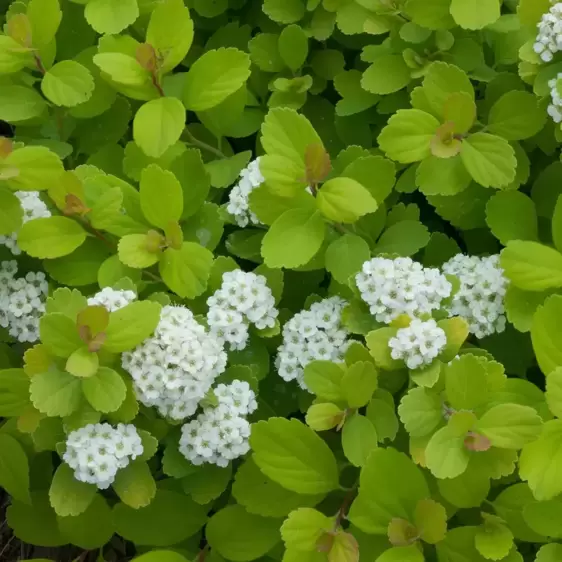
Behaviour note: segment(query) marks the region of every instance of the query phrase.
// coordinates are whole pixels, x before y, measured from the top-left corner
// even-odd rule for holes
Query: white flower
[[[25,277],[15,278],[18,269],[16,261],[0,262],[0,326],[8,329],[9,334],[21,342],[36,342],[39,338],[39,320],[45,310],[45,301],[48,291],[48,284],[44,272],[28,272]]]
[[[297,314],[283,327],[283,344],[279,347],[276,359],[276,367],[279,375],[286,381],[296,380],[302,389],[307,389],[304,380],[304,369],[309,362],[317,360],[341,361],[349,345],[348,332],[341,322],[341,313],[347,303],[339,297],[332,297],[313,304],[310,309]]]
[[[107,423],[89,424],[89,425],[71,432],[67,437],[66,448],[63,459],[74,471],[74,475],[77,480],[95,485],[100,489],[106,489],[113,483],[118,470],[127,466],[131,460],[137,459],[144,451],[141,439],[135,427],[131,425],[118,424],[116,428]]]
[[[273,328],[279,311],[275,308],[275,300],[264,276],[236,270],[224,273],[221,288],[212,295],[207,301],[209,308],[207,319],[210,330],[210,334],[222,342],[228,342],[231,349],[240,350],[246,348],[248,337],[248,323],[254,324],[258,329]]]
[[[450,316],[461,316],[468,322],[470,332],[481,338],[495,333],[504,331],[506,322],[505,315],[504,298],[507,288],[508,282],[499,263],[499,254],[488,257],[467,256],[459,253],[443,265],[443,271],[448,274],[457,276],[460,281],[460,287],[447,309]]]
[[[248,165],[240,174],[241,179],[237,185],[233,187],[229,195],[229,202],[227,206],[227,210],[234,218],[237,224],[241,227],[246,227],[249,223],[257,225],[262,223],[250,209],[249,202],[249,196],[251,192],[262,184],[265,180],[260,170],[259,165],[260,158],[257,158]]]
[[[191,311],[182,306],[167,306],[162,309],[160,321],[153,337],[149,338],[131,352],[123,353],[122,358],[123,367],[131,374],[138,399],[146,406],[155,406],[162,415],[177,420],[181,420],[194,414],[200,401],[210,389],[216,377],[225,370],[227,359],[222,344],[196,321]]]
[[[364,263],[361,271],[356,276],[356,284],[361,294],[362,299],[369,305],[371,312],[379,322],[389,323],[401,314],[406,314],[412,317],[428,314],[440,308],[442,300],[451,294],[452,287],[448,280],[436,268],[425,268],[420,264],[408,258],[389,259],[378,257]]]
[[[44,202],[39,198],[39,192],[35,191],[18,191],[14,193],[20,200],[23,211],[23,224],[33,219],[50,217],[51,214]],[[17,243],[18,235],[17,231],[4,236],[0,235],[0,245],[4,245],[15,255],[21,254],[21,250]]]
[[[557,77],[549,81],[548,84],[550,88],[551,102],[547,108],[547,112],[551,117],[555,123],[562,123],[562,97],[559,90],[558,85],[559,80],[562,78],[562,73],[558,73]]]
[[[106,286],[92,297],[88,298],[88,306],[103,306],[110,312],[118,310],[126,306],[135,300],[137,296],[135,292],[131,290],[116,290]]]
[[[430,364],[440,353],[446,345],[447,341],[446,335],[443,329],[438,326],[435,320],[431,319],[426,321],[414,318],[408,327],[399,329],[395,337],[389,339],[389,346],[391,350],[391,357],[396,360],[403,360],[409,369],[416,369]]]
[[[548,62],[552,61],[555,54],[562,49],[562,3],[555,3],[550,9],[548,13],[542,15],[541,21],[537,25],[538,31],[536,39],[533,47],[536,52],[544,62]]]
[[[229,385],[219,384],[215,390],[215,395],[218,401],[218,406],[205,408],[198,417],[183,426],[179,450],[186,458],[195,465],[206,463],[216,464],[221,467],[226,467],[230,461],[246,454],[249,450],[250,423],[244,418],[258,409],[254,393],[247,382],[235,380]]]

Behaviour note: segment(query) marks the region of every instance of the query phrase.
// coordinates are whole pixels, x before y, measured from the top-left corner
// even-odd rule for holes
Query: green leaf
[[[429,490],[422,472],[407,455],[390,448],[377,448],[372,451],[360,475],[359,494],[352,504],[349,514],[350,522],[366,533],[375,534],[386,534],[388,525],[393,518],[400,518],[408,520],[413,520],[415,508],[420,500],[429,497]]]
[[[71,374],[77,377],[81,377],[86,378],[95,375],[98,370],[99,364],[99,358],[97,354],[98,353],[90,352],[87,346],[80,347],[72,353],[66,362],[65,369]]]
[[[522,140],[533,136],[539,132],[543,127],[546,121],[546,114],[538,105],[536,96],[528,92],[513,90],[503,95],[491,108],[488,119],[488,127],[491,132],[500,136],[510,141]]]
[[[32,0],[28,3],[27,10],[27,16],[31,25],[33,44],[34,48],[42,48],[47,46],[54,39],[62,19],[62,12],[59,4],[59,0]]]
[[[41,83],[41,89],[46,98],[56,105],[66,107],[73,107],[79,104],[84,103],[91,97],[94,90],[94,80],[89,70],[80,64],[74,61],[67,60],[59,62],[47,71]]]
[[[541,432],[542,420],[534,408],[517,404],[501,404],[491,408],[481,417],[476,426],[476,430],[487,437],[490,441],[492,446],[508,449],[519,449],[528,443],[534,441]]]
[[[13,531],[16,537],[25,542],[39,546],[50,547],[55,547],[63,545],[67,542],[60,532],[57,524],[55,512],[50,505],[48,495],[46,491],[36,491],[31,494],[31,505],[18,501],[13,501],[7,509],[7,518],[8,524]]]
[[[562,254],[547,246],[531,241],[512,240],[508,242],[507,247],[501,252],[501,264],[506,276],[514,286],[524,290],[535,291],[541,291],[552,288],[562,287]]]
[[[531,338],[536,358],[540,368],[546,376],[548,375],[558,367],[562,366],[562,333],[559,320],[562,309],[562,297],[558,295],[554,295],[547,298],[543,305],[538,307],[533,319],[531,330]]]
[[[538,221],[535,206],[531,198],[519,191],[497,192],[488,202],[486,206],[486,221],[491,230],[494,235],[504,246],[511,240],[530,240],[534,241],[538,240]]]
[[[562,555],[562,545],[558,544],[546,544],[548,545],[543,545],[537,553],[536,557],[535,562],[557,562]]]
[[[192,44],[194,35],[194,27],[188,9],[183,3],[176,0],[167,0],[156,5],[151,15],[146,35],[146,40],[157,52],[160,58],[159,64],[162,72],[167,73],[177,66],[186,56]]]
[[[381,389],[375,392],[373,397],[367,406],[366,415],[368,419],[372,422],[376,430],[379,443],[383,442],[387,440],[393,441],[397,434],[399,427],[399,422],[395,408],[394,400],[388,391]]]
[[[424,558],[417,545],[409,545],[411,546],[393,547],[388,549],[380,556],[376,560],[376,562],[423,562]]]
[[[156,483],[146,462],[137,459],[126,467],[118,471],[112,487],[124,504],[119,504],[127,513],[127,508],[131,508],[135,510],[145,507],[150,504],[156,493]],[[115,526],[118,528],[117,521]],[[115,506],[116,510],[119,507]]]
[[[398,91],[408,85],[411,79],[410,73],[410,69],[406,64],[402,55],[398,54],[381,54],[365,71],[361,80],[361,85],[363,89],[374,94],[387,95]]]
[[[509,528],[502,524],[500,518],[493,516],[486,516],[483,524],[479,527],[475,535],[475,544],[476,548],[485,558],[495,560],[504,559],[513,548],[513,535]]]
[[[366,361],[359,361],[349,366],[341,382],[341,388],[348,404],[352,408],[360,408],[366,405],[371,399],[378,386],[378,381],[377,372],[373,363]]]
[[[488,399],[488,383],[486,371],[484,366],[475,355],[465,354],[452,361],[444,367],[445,377],[445,385],[447,400],[453,409],[458,410],[472,410],[484,404]]]
[[[417,168],[415,177],[416,185],[424,195],[443,195],[445,196],[454,195],[463,191],[468,187],[472,180],[461,159],[460,155],[450,158],[439,158],[432,155],[422,161]]]
[[[307,507],[316,505],[322,499],[323,495],[303,495],[287,490],[261,472],[250,456],[237,470],[232,489],[232,493],[237,502],[245,508],[247,512],[267,517],[284,517],[299,507]]]
[[[341,177],[329,180],[324,184],[318,192],[317,199],[317,205],[322,214],[330,220],[337,222],[352,223],[356,221],[362,216],[366,214],[375,212],[378,207],[377,203],[366,188],[355,180],[348,178]]]
[[[91,0],[86,4],[85,13],[86,19],[95,31],[102,34],[116,35],[135,22],[139,15],[139,9],[137,0],[121,0],[117,3],[112,0]]]
[[[520,0],[517,11],[520,21],[525,25],[531,26],[534,30],[536,28],[536,24],[541,20],[542,15],[548,12],[551,6],[550,0]]]
[[[2,453],[0,456],[0,485],[9,494],[19,501],[27,503],[31,503],[30,492],[29,465],[27,456],[23,448],[18,441],[11,436],[5,433],[0,433],[0,449]]]
[[[239,176],[241,171],[247,166],[252,156],[252,151],[246,151],[237,154],[229,158],[220,159],[209,162],[205,164],[204,171],[208,176],[207,183],[210,179],[210,185],[217,188],[225,188],[233,184]],[[198,150],[196,153],[201,157]],[[176,169],[173,166],[172,170]],[[260,167],[261,169],[261,160]]]
[[[417,162],[431,155],[430,148],[431,141],[439,125],[437,119],[428,113],[415,109],[399,110],[389,119],[388,123],[379,136],[378,141],[380,147],[390,159],[403,163]]]
[[[361,467],[365,465],[370,454],[378,445],[378,438],[375,427],[368,418],[357,413],[346,419],[342,432],[342,446],[345,456],[354,466]]]
[[[454,134],[466,134],[472,127],[476,118],[477,111],[473,95],[466,92],[456,92],[449,95],[445,102],[443,110],[443,115],[445,122],[450,122],[454,124],[453,131]]]
[[[178,141],[185,126],[185,110],[182,104],[178,99],[169,97],[162,97],[145,103],[137,112],[133,122],[133,137],[137,145],[150,157],[159,158],[173,145]]]
[[[73,516],[63,517],[57,516],[58,525],[62,535],[66,538],[67,542],[87,550],[99,549],[109,542],[114,533],[113,523],[111,519],[111,511],[105,499],[100,495],[96,495],[91,503],[85,511],[77,516]]]
[[[51,370],[47,372],[35,375],[32,379],[30,389],[30,395],[34,406],[41,412],[49,416],[68,416],[77,410],[80,406],[82,397],[81,384],[81,380],[63,371]]]
[[[385,230],[379,239],[375,247],[375,254],[397,254],[400,256],[412,256],[429,243],[430,235],[427,227],[418,221],[412,220],[403,220],[392,225]]]
[[[519,470],[521,479],[527,481],[536,500],[540,501],[552,499],[562,493],[562,420],[551,420],[544,424],[542,433],[537,440],[524,446],[520,454]]]
[[[50,313],[43,316],[40,320],[40,332],[41,340],[49,352],[57,356],[65,358],[70,356],[75,350],[83,346],[83,343],[79,336],[77,325],[73,319],[62,313]]]
[[[343,397],[341,383],[345,372],[340,365],[330,361],[316,360],[307,364],[304,370],[304,380],[308,389],[319,397],[326,400],[333,401],[340,401]]]
[[[250,59],[247,54],[234,48],[220,48],[220,49],[208,51],[200,57],[191,67],[186,77],[182,101],[188,110],[197,111],[204,111],[216,106],[222,102],[229,96],[240,89],[250,75]]]
[[[462,474],[466,469],[470,459],[468,450],[464,446],[465,434],[460,434],[453,426],[449,425],[440,429],[432,436],[425,450],[425,460],[427,467],[432,473],[436,477],[441,479],[446,478],[454,478]]]
[[[124,382],[121,376],[115,371],[107,367],[100,367],[95,376],[82,380],[82,388],[85,396],[89,403],[98,411],[104,413],[114,412],[119,408],[125,399],[127,390]]]
[[[127,540],[133,541],[136,545],[159,546],[167,546],[174,545],[197,533],[206,522],[206,510],[184,494],[162,489],[157,491],[151,503],[146,507],[135,509],[124,504],[117,504],[113,509],[113,519],[117,533]],[[117,476],[119,479],[120,471]]]
[[[288,24],[298,22],[305,14],[305,5],[303,0],[264,0],[262,8],[264,13],[277,23]]]
[[[347,284],[350,278],[359,272],[364,262],[370,260],[370,250],[366,241],[359,236],[352,234],[345,234],[327,246],[325,257],[326,269],[336,281],[342,284]]]
[[[424,499],[417,503],[414,517],[416,526],[423,541],[430,544],[436,544],[444,539],[447,531],[447,513],[445,509],[442,505],[431,499]]]
[[[279,526],[279,521],[248,513],[243,507],[236,505],[230,505],[215,513],[209,520],[206,527],[206,537],[211,548],[227,559],[237,562],[242,562],[254,560],[264,555],[280,541]]]
[[[472,99],[474,99],[474,89],[467,74],[462,70],[456,66],[439,61],[431,64],[424,78],[422,91],[433,115],[444,118],[448,107],[448,103],[452,94],[465,93]]]
[[[17,176],[11,177],[6,182],[9,188],[15,191],[20,190],[26,191],[47,190],[58,183],[61,175],[64,171],[63,165],[58,155],[46,148],[41,146],[24,146],[26,147],[16,149],[3,160],[0,164],[0,174],[3,167],[9,170],[18,170]],[[33,224],[37,221],[43,221],[48,219],[35,219],[26,224]],[[51,217],[54,218],[60,218],[64,219],[64,217]]]
[[[25,223],[18,234],[18,246],[32,257],[43,259],[47,258],[52,259],[67,255],[83,244],[86,238],[86,232],[78,223],[69,218],[61,216],[54,216],[46,218],[38,218]]]
[[[23,369],[15,368],[6,369],[0,370],[0,416],[5,417],[13,417],[22,415],[30,405],[29,394],[30,379]]]
[[[0,94],[0,119],[12,123],[16,123],[37,117],[43,114],[47,110],[47,105],[44,99],[33,89],[25,86],[15,85],[7,85],[2,87]]]
[[[557,200],[552,219],[552,235],[555,246],[559,251],[562,249],[562,197],[559,196]]]
[[[261,248],[262,255],[267,266],[273,268],[295,268],[303,265],[310,261],[319,251],[325,236],[325,224],[321,214],[317,211],[309,209],[293,209],[285,212],[274,222],[264,237]]]
[[[557,368],[548,375],[546,382],[546,391],[545,395],[546,401],[551,412],[558,418],[562,418],[562,368]]]
[[[172,172],[162,169],[154,163],[142,170],[140,186],[140,202],[143,213],[145,217],[151,224],[164,230],[172,223],[177,223],[181,217],[183,212],[183,198],[182,187]]]
[[[297,25],[289,25],[284,27],[279,36],[278,45],[279,55],[284,62],[293,72],[302,67],[309,53],[308,38],[302,28]]]
[[[507,186],[514,180],[517,163],[514,150],[504,138],[486,133],[476,133],[463,140],[460,154],[465,167],[476,182],[485,187],[503,188]]]
[[[136,562],[189,562],[185,557],[175,551],[153,550],[149,552],[133,559]]]
[[[334,87],[343,99],[339,100],[336,105],[336,114],[342,117],[356,114],[368,109],[374,105],[380,100],[379,96],[366,91],[361,87],[362,74],[359,70],[354,69],[347,71],[342,71],[334,77]]]
[[[355,180],[365,187],[376,201],[380,203],[389,196],[396,181],[396,167],[394,163],[389,160],[377,155],[371,156],[360,157],[356,159],[345,168],[341,175]]]
[[[560,526],[560,518],[562,514],[562,503],[557,499],[546,501],[536,501],[530,502],[523,507],[523,518],[532,530],[543,535],[552,538],[562,538],[562,530]]]
[[[335,458],[326,443],[309,428],[296,419],[271,418],[267,421],[261,421],[253,425],[250,440],[254,460],[260,469],[270,478],[289,490],[304,494],[313,494],[326,493],[338,487],[338,471]]]
[[[130,350],[152,335],[158,324],[160,317],[161,305],[153,301],[136,301],[110,314],[109,324],[106,331],[106,339],[104,345],[104,349],[113,353],[119,353]]]
[[[279,72],[285,68],[285,64],[279,52],[280,48],[279,35],[271,33],[259,33],[249,41],[248,46],[252,61],[256,65],[265,72]]]
[[[76,480],[73,469],[65,463],[60,464],[55,473],[49,491],[49,497],[51,505],[58,515],[64,517],[80,515],[89,507],[97,493],[97,488],[94,484],[90,484]]]
[[[200,295],[205,291],[213,262],[213,253],[199,244],[191,242],[184,242],[180,250],[168,248],[164,253],[159,265],[159,270],[163,280],[170,289],[183,298],[194,298]]]
[[[281,530],[281,535],[287,549],[294,549],[303,553],[317,550],[319,540],[327,533],[331,531],[334,525],[333,519],[314,509],[308,508],[301,508],[290,513],[288,518],[284,521]]]
[[[130,87],[141,87],[149,84],[150,76],[148,71],[141,66],[134,56],[121,53],[104,52],[94,55],[93,60],[94,64],[104,73],[108,75],[114,82]]]
[[[150,244],[149,235],[145,234],[129,234],[121,238],[118,245],[118,257],[123,264],[129,267],[139,269],[150,267],[159,261],[161,254],[160,250],[153,252]]]
[[[199,505],[205,505],[219,497],[227,488],[232,476],[232,468],[229,466],[225,468],[213,465],[199,467],[192,473],[183,478],[182,483],[183,490],[190,495]],[[156,447],[158,443],[156,440]]]
[[[344,419],[346,413],[336,405],[331,403],[312,404],[307,411],[305,420],[308,426],[317,432],[329,430],[339,426]]]
[[[464,29],[474,30],[481,29],[496,22],[500,16],[500,4],[499,0],[452,0],[450,10],[452,16],[457,24]]]

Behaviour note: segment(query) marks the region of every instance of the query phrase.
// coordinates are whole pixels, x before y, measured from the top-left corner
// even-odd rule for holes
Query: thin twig
[[[222,159],[228,158],[223,152],[216,148],[194,137],[187,127],[185,129],[185,133],[189,140],[192,145],[208,151],[214,154]]]

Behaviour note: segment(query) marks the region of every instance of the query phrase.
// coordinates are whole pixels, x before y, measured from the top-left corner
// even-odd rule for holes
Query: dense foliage
[[[560,562],[562,556],[562,439],[562,165],[558,159],[562,132],[562,5],[543,0],[10,0],[0,2],[0,482],[10,497],[6,525],[20,542],[41,547],[63,547],[80,561],[137,559],[144,562],[356,562]]]

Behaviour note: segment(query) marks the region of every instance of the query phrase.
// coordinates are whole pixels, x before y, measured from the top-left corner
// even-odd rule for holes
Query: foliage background
[[[0,125],[6,138],[0,141],[0,234],[19,231],[21,272],[44,270],[50,279],[51,312],[59,312],[78,294],[91,295],[104,286],[134,287],[145,303],[184,303],[197,314],[206,313],[206,298],[219,287],[221,274],[238,266],[264,274],[278,297],[281,324],[318,298],[338,293],[351,303],[343,318],[359,343],[345,367],[375,372],[376,384],[367,386],[367,401],[356,403],[342,382],[334,396],[320,384],[335,373],[332,365],[319,370],[314,396],[278,378],[273,363],[281,328],[254,335],[247,351],[229,355],[231,374],[259,383],[259,409],[254,419],[253,458],[221,471],[209,466],[196,472],[174,449],[175,427],[144,407],[137,416],[134,395],[116,416],[146,431],[151,448],[150,470],[134,481],[135,498],[113,491],[74,517],[86,534],[81,535],[49,494],[65,429],[98,420],[107,406],[67,408],[64,400],[47,401],[61,389],[49,386],[29,393],[49,356],[0,332],[0,367],[13,374],[0,379],[0,439],[0,482],[14,498],[2,528],[0,558],[39,557],[86,560],[123,560],[156,548],[173,548],[178,555],[154,552],[145,562],[280,560],[287,562],[417,561],[461,562],[490,560],[551,562],[562,559],[561,499],[562,330],[560,319],[562,276],[562,167],[559,161],[560,128],[547,117],[552,80],[562,71],[562,62],[543,63],[533,50],[537,23],[551,5],[543,0],[0,0]],[[349,281],[367,259],[377,255],[413,256],[425,265],[437,267],[459,252],[475,255],[502,254],[501,263],[511,284],[505,302],[509,323],[504,333],[478,340],[459,329],[448,332],[454,353],[426,376],[389,363],[373,335],[379,328]],[[425,449],[436,431],[445,436],[449,420],[435,419],[435,400],[447,399],[480,417],[494,407],[505,408],[487,429],[494,448],[468,454],[458,434],[443,438],[429,463]],[[241,229],[225,210],[228,191],[248,163],[259,154],[266,182],[249,199],[262,224]],[[302,423],[313,400],[318,404],[333,403],[351,419],[370,420],[371,425],[317,434]],[[57,219],[39,219],[23,225],[17,190],[38,190]],[[267,456],[279,439],[287,441],[286,463],[311,485],[301,485]],[[109,343],[114,354],[133,347],[155,328],[149,321],[130,330],[126,343]],[[60,328],[41,330],[42,343],[62,341]],[[81,496],[68,484],[57,491],[66,502]],[[473,427],[474,419],[457,417],[461,436]],[[459,350],[463,358],[461,369],[445,365]],[[0,248],[1,260],[13,258],[7,248]],[[417,430],[430,417],[428,432]],[[317,454],[304,455],[296,443]],[[39,547],[16,546],[16,539]]]

